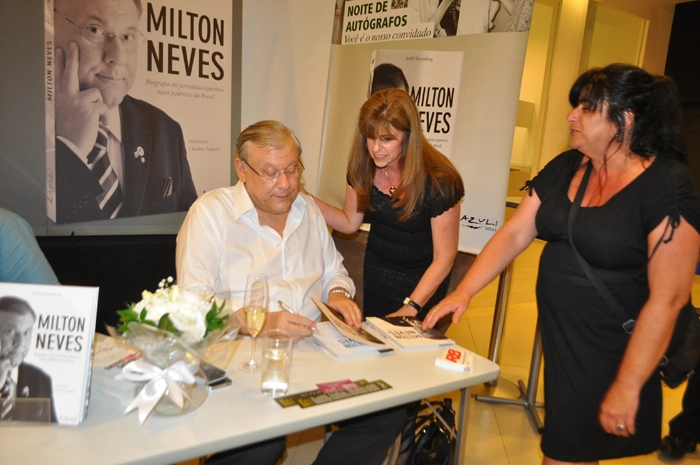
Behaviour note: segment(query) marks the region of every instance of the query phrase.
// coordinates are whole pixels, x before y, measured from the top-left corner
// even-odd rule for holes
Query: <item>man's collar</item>
[[[234,217],[236,221],[244,215],[250,212],[257,218],[258,214],[252,201],[245,187],[245,183],[239,180],[233,187],[234,199],[235,199],[234,206]],[[309,207],[308,206],[300,194],[297,195],[291,206],[291,211],[303,210]]]
[[[101,117],[102,124],[106,126],[109,130],[112,135],[121,143],[122,139],[121,122],[121,116],[119,106],[115,106],[115,107],[111,109]]]
[[[239,180],[233,187],[234,199],[235,199],[234,206],[234,217],[236,221],[246,213],[252,210],[257,217],[254,205],[247,191],[243,182]]]

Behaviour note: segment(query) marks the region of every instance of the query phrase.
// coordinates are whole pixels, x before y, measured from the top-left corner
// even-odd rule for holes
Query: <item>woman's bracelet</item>
[[[403,302],[404,305],[408,305],[412,307],[418,311],[419,313],[422,311],[422,307],[417,303],[410,298],[411,297],[406,297]]]

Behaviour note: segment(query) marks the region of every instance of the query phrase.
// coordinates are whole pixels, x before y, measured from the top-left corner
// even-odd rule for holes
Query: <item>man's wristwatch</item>
[[[338,287],[333,289],[329,291],[329,296],[337,293],[342,294],[348,299],[352,300],[352,296],[348,290],[343,288]]]
[[[404,305],[408,305],[412,307],[418,311],[419,313],[422,311],[422,307],[417,303],[410,298],[411,297],[406,297],[403,302]]]

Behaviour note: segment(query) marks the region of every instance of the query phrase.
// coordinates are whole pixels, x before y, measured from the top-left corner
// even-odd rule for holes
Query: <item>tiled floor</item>
[[[542,457],[539,447],[539,436],[535,431],[523,407],[516,405],[499,405],[477,401],[472,397],[470,401],[467,447],[467,465],[540,465]],[[544,244],[536,240],[515,262],[500,361],[502,372],[494,395],[514,399],[518,397],[517,380],[527,380],[532,350],[536,320],[536,309],[534,292],[538,260]],[[490,336],[497,289],[497,279],[474,298],[466,315],[460,323],[451,327],[447,334],[459,344],[483,356],[488,356]],[[319,428],[292,435],[288,440],[288,450],[283,465],[306,465],[311,463],[323,442],[323,429]],[[668,430],[667,422],[679,411],[684,385],[674,390],[664,389],[664,434]],[[654,454],[625,459],[604,461],[603,465],[648,465],[664,463]],[[692,299],[696,304],[700,303],[700,277],[696,276]],[[684,464],[700,463],[700,451],[686,456]],[[473,393],[486,394],[484,386],[473,388]],[[458,401],[458,393],[452,393],[451,397]],[[539,388],[538,403],[543,401]]]

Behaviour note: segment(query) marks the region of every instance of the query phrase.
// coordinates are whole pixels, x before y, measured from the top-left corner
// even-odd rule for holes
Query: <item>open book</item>
[[[381,347],[360,342],[343,334],[329,321],[316,323],[318,331],[309,342],[322,348],[332,357],[339,360],[353,359],[362,357],[386,355],[393,353],[393,349],[387,346]]]
[[[362,329],[357,329],[345,323],[342,318],[327,306],[319,299],[312,297],[313,301],[321,311],[342,335],[361,343],[378,347],[384,348],[388,347],[387,344],[372,334]]]
[[[370,329],[376,332],[389,342],[403,350],[429,349],[450,347],[456,343],[436,330],[432,329],[426,331],[421,328],[421,321],[413,317],[368,317],[364,324]]]

